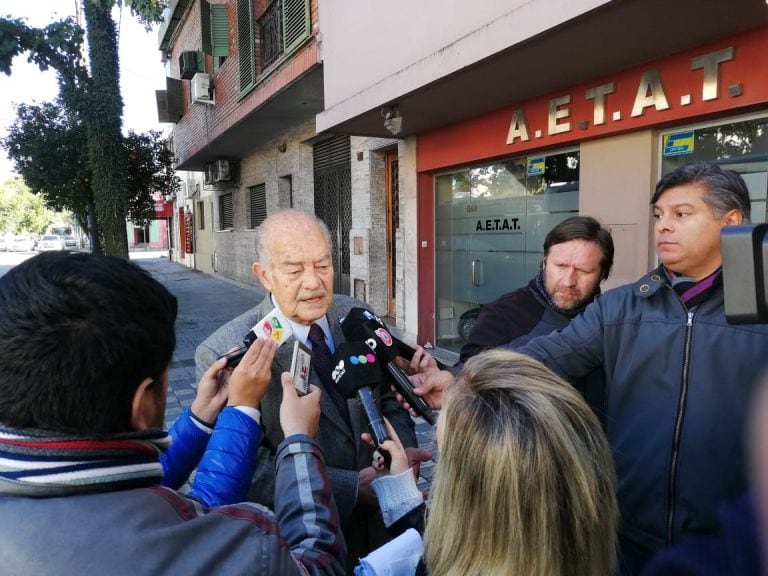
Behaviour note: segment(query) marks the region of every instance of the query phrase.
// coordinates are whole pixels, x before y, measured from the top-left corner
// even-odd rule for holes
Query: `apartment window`
[[[257,228],[266,218],[267,214],[266,207],[266,196],[265,185],[264,183],[255,186],[249,187],[249,203],[250,225],[251,229]]]
[[[219,230],[229,230],[233,229],[233,194],[231,193],[225,193],[218,197],[219,207]]]
[[[237,33],[239,68],[239,87],[242,95],[256,84],[258,75],[264,72],[269,67],[294,51],[311,35],[309,0],[273,0],[258,18],[253,14],[253,0],[237,0]]]
[[[198,230],[205,230],[205,205],[204,201],[198,201],[196,210],[197,218]]]

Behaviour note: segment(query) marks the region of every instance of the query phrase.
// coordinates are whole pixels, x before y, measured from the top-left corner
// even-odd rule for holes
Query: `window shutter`
[[[219,196],[219,212],[220,230],[227,230],[233,228],[233,197],[232,193],[226,193]]]
[[[226,4],[215,4],[210,6],[210,24],[212,55],[225,57],[229,55],[229,33],[228,8]]]
[[[283,37],[284,53],[288,54],[309,36],[310,28],[310,13],[309,0],[283,0]]]
[[[166,77],[166,84],[168,111],[169,116],[172,122],[178,122],[181,118],[183,114],[183,107],[182,84],[181,80],[175,79],[170,77]]]
[[[252,87],[255,81],[256,73],[255,67],[254,44],[253,9],[252,0],[237,0],[237,23],[238,45],[239,73],[239,89],[241,93],[246,91]]]
[[[212,54],[211,37],[211,15],[210,4],[205,0],[200,0],[200,14],[201,24],[202,50],[208,54]]]
[[[263,183],[249,188],[250,226],[251,229],[257,228],[266,218],[266,194],[265,185]]]

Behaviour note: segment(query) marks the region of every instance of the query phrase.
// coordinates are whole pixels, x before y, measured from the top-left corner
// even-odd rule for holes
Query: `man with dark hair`
[[[496,300],[483,306],[466,343],[461,349],[459,361],[453,369],[454,373],[471,357],[485,350],[502,346],[519,347],[536,337],[562,329],[600,293],[600,284],[608,278],[613,265],[614,247],[610,232],[592,217],[574,216],[563,221],[550,230],[544,241],[544,254],[539,272],[527,285],[505,294]],[[596,371],[589,375],[571,382],[580,391],[590,406],[601,419],[604,414],[604,382],[600,373]]]
[[[566,326],[570,320],[586,307],[600,291],[600,283],[608,278],[613,264],[614,246],[610,233],[594,217],[576,216],[562,221],[547,234],[543,245],[544,253],[539,273],[525,286],[503,295],[496,300],[483,306],[466,344],[462,347],[459,360],[461,364],[481,351],[505,345],[520,346],[537,336],[547,334]]]
[[[161,457],[185,449],[186,435],[178,434],[171,449],[162,428],[168,385],[168,370],[175,343],[174,325],[177,309],[175,297],[139,267],[123,259],[79,253],[44,253],[25,261],[0,278],[0,516],[0,562],[4,574],[254,574],[341,574],[345,552],[320,450],[311,437],[317,430],[320,391],[315,388],[304,398],[297,397],[289,373],[283,377],[284,397],[279,410],[285,439],[277,449],[276,514],[247,503],[207,509],[200,505],[211,487],[215,501],[219,474],[232,474],[250,480],[259,433],[257,407],[267,388],[275,347],[271,342],[255,341],[231,376],[220,361],[203,374],[200,386],[212,395],[192,407],[215,406],[205,417],[217,419],[189,496],[161,486],[164,470],[179,476],[178,461]],[[222,456],[230,460],[222,466],[210,461],[222,458],[221,445],[234,446],[238,448]],[[228,406],[218,413],[223,403],[217,381],[228,391]]]

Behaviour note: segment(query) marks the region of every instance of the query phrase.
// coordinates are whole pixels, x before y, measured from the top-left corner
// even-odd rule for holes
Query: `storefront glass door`
[[[543,242],[548,231],[558,223],[578,213],[579,154],[577,150],[550,155],[514,159],[439,175],[435,178],[436,292],[436,345],[442,348],[458,351],[471,328],[479,306],[525,284],[537,273],[543,254]]]

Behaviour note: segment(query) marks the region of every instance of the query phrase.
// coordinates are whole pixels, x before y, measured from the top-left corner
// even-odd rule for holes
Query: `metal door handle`
[[[478,259],[474,259],[471,263],[471,277],[473,286],[480,286],[481,279],[480,274],[481,261]]]

